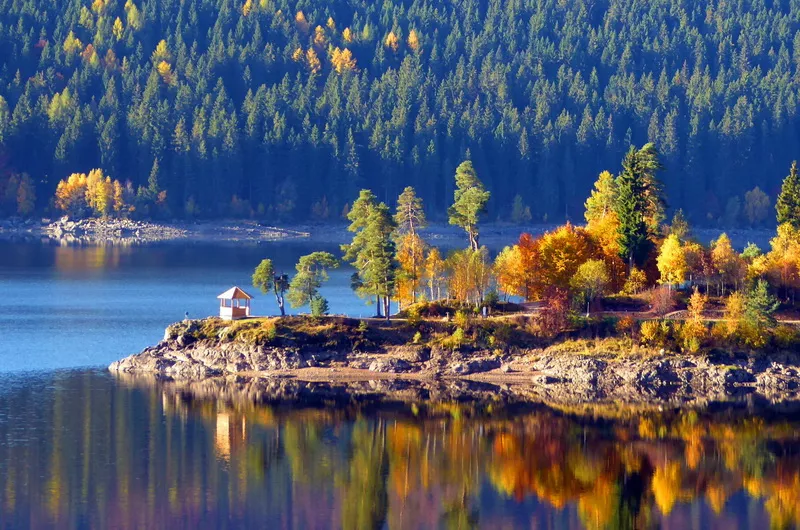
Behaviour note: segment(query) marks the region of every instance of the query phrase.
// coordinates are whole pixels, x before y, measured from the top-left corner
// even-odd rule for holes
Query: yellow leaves
[[[242,14],[245,18],[246,17],[250,14],[253,8],[253,4],[252,0],[246,0],[246,1],[242,7]]]
[[[423,270],[425,265],[425,244],[418,234],[411,233],[407,233],[400,239],[397,252],[397,259],[400,266],[397,289],[397,297],[399,301],[405,304],[415,302],[422,285]]]
[[[74,173],[66,179],[59,182],[56,189],[55,202],[56,207],[74,217],[79,217],[85,214],[87,209],[98,216],[108,216],[112,210],[118,213],[125,212],[124,195],[122,186],[118,181],[114,181],[109,177],[104,176],[101,169],[92,169],[88,175],[81,173]]]
[[[568,289],[572,278],[580,265],[592,257],[594,253],[593,244],[589,235],[583,228],[577,228],[569,223],[545,234],[542,238],[540,247],[542,270],[542,281],[547,285],[564,289]]]
[[[441,300],[441,289],[444,279],[445,267],[445,263],[438,248],[432,247],[425,260],[424,271],[424,279],[426,280],[430,293],[430,300]]]
[[[162,39],[158,44],[155,51],[152,53],[151,59],[154,64],[158,64],[163,61],[171,61],[171,56],[166,41]]]
[[[77,52],[83,49],[83,45],[81,41],[74,35],[73,31],[70,31],[67,36],[63,44],[63,48],[67,55],[72,55]]]
[[[158,73],[166,84],[171,86],[176,83],[176,79],[175,75],[172,71],[169,63],[165,61],[161,61],[157,66]]]
[[[309,48],[306,53],[306,57],[307,65],[312,74],[320,73],[321,67],[321,62],[316,52],[313,48]]]
[[[94,0],[92,4],[92,11],[99,14],[103,12],[107,4],[107,0]]]
[[[800,288],[800,231],[787,222],[778,226],[777,236],[770,241],[771,251],[762,259],[754,259],[753,268],[759,267],[770,279],[773,284],[786,288]]]
[[[495,260],[494,267],[494,272],[498,288],[503,292],[512,296],[525,296],[525,272],[522,267],[522,257],[519,245],[514,246],[506,247],[499,253]]]
[[[336,27],[335,22],[332,17],[329,17],[326,24],[329,29],[333,32],[337,31],[336,30]]]
[[[121,40],[123,36],[124,28],[123,24],[120,18],[116,16],[112,29],[112,33],[114,37],[117,41]]]
[[[346,71],[352,71],[356,69],[356,60],[349,49],[340,50],[337,46],[332,50],[331,59],[331,63],[337,73],[341,74]]]
[[[137,6],[130,0],[128,0],[125,5],[125,9],[127,17],[127,24],[132,28],[137,31],[143,28],[143,18]]]
[[[388,48],[393,52],[397,52],[399,48],[399,40],[396,34],[392,31],[385,37],[384,45]]]
[[[323,27],[321,26],[316,26],[314,34],[314,45],[321,49],[327,45],[328,40]]]
[[[342,36],[345,43],[352,43],[354,39],[353,33],[349,27],[346,27],[343,31]]]
[[[407,45],[408,43],[409,48],[415,52],[418,52],[421,48],[421,42],[419,33],[413,28],[409,33],[407,40]]]
[[[686,255],[679,239],[674,233],[667,237],[662,245],[657,261],[658,269],[661,275],[660,282],[666,284],[679,284],[684,281],[688,270]]]
[[[309,29],[309,24],[303,12],[304,11],[298,11],[295,16],[295,21],[298,28],[301,32],[306,33]]]
[[[293,53],[292,55],[292,59],[294,62],[298,62],[298,63],[302,61],[304,57],[304,52],[302,47],[298,47]]]

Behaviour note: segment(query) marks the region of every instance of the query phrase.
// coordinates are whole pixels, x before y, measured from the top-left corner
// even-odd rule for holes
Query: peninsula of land
[[[412,388],[421,390],[420,398],[435,390],[458,398],[475,393],[509,399],[569,404],[616,402],[631,404],[665,404],[678,406],[752,396],[775,402],[789,402],[800,398],[800,355],[787,350],[742,351],[714,349],[691,354],[643,345],[639,338],[617,331],[608,318],[552,338],[542,338],[531,332],[531,317],[516,315],[453,323],[445,319],[400,319],[393,321],[339,317],[311,317],[255,318],[230,323],[217,318],[181,321],[168,327],[161,343],[110,365],[111,372],[180,381],[238,380],[260,387],[288,381],[336,383],[367,393],[389,395]]]

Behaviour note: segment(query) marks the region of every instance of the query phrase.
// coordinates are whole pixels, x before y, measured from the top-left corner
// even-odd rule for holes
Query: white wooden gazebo
[[[250,317],[250,301],[252,297],[240,288],[235,286],[216,297],[220,300],[220,317],[224,320],[235,320]]]

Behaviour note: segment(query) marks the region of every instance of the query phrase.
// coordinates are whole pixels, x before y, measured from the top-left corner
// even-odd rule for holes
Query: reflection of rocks
[[[795,355],[768,362],[753,359],[709,356],[682,357],[661,355],[652,357],[635,357],[611,359],[607,361],[588,356],[575,355],[544,356],[532,366],[538,373],[533,380],[534,384],[544,387],[542,394],[547,400],[562,401],[610,400],[637,401],[665,401],[684,402],[703,399],[723,398],[757,392],[771,399],[797,399],[800,388],[797,368],[798,360]]]

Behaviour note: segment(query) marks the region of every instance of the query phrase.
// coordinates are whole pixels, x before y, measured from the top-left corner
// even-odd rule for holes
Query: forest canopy
[[[797,99],[800,92],[800,6],[792,2],[655,1],[455,0],[441,3],[422,0],[291,2],[284,0],[63,0],[0,0],[0,216],[26,212],[47,210],[60,180],[98,168],[132,195],[138,189],[139,211],[166,216],[254,216],[285,221],[341,217],[350,199],[366,186],[386,203],[413,185],[434,220],[443,220],[454,191],[453,173],[461,160],[471,160],[490,194],[488,219],[580,220],[584,198],[599,172],[616,166],[631,145],[656,144],[665,168],[661,175],[672,209],[681,208],[694,223],[753,224],[764,223],[798,143]]]

